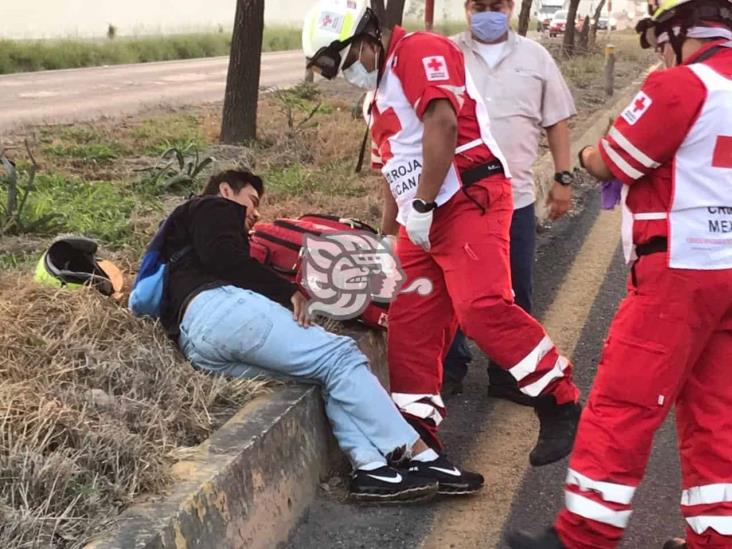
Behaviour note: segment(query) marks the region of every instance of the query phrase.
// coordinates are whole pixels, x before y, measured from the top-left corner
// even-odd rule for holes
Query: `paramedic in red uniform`
[[[633,494],[643,477],[655,432],[675,405],[683,483],[681,509],[687,525],[687,540],[670,540],[665,547],[732,549],[732,3],[728,0],[669,0],[638,26],[644,47],[655,45],[670,68],[650,74],[638,94],[596,147],[586,147],[581,153],[581,163],[600,180],[616,178],[623,182],[625,256],[632,264],[627,295],[613,321],[589,400],[583,413],[566,480],[566,503],[553,528],[536,537],[521,532],[510,535],[511,548],[616,548],[630,519]]]
[[[390,306],[388,351],[392,397],[400,410],[437,452],[443,449],[436,431],[446,412],[440,394],[443,358],[458,326],[487,354],[512,373],[524,394],[538,398],[539,439],[529,458],[534,466],[557,461],[570,453],[579,416],[578,390],[571,380],[572,365],[562,357],[540,324],[513,302],[509,264],[509,231],[513,209],[512,190],[506,163],[491,134],[486,108],[467,71],[461,50],[446,37],[422,32],[407,34],[400,26],[382,34],[376,17],[363,3],[349,0],[322,0],[307,16],[303,32],[303,44],[310,66],[329,79],[342,70],[348,82],[376,92],[369,111],[371,133],[388,187],[382,230],[386,234],[396,234],[396,252],[408,280],[426,277],[435,288],[426,298],[416,293],[400,295]]]

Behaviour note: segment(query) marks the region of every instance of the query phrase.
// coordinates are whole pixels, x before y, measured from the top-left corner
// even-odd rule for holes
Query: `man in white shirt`
[[[487,106],[493,134],[507,160],[512,177],[514,208],[511,230],[511,274],[516,303],[531,314],[536,225],[535,208],[536,195],[532,167],[537,157],[542,130],[546,132],[555,167],[555,181],[548,194],[546,202],[550,219],[557,219],[566,213],[570,206],[572,175],[570,171],[570,133],[567,120],[576,114],[573,98],[553,58],[541,45],[510,30],[509,25],[514,6],[513,0],[466,0],[466,12],[469,30],[453,38],[464,53],[466,65]],[[463,333],[459,331],[445,361],[445,392],[459,392],[471,358]],[[489,369],[489,395],[529,405],[533,404],[531,398],[520,393],[513,377],[504,370],[492,365]]]

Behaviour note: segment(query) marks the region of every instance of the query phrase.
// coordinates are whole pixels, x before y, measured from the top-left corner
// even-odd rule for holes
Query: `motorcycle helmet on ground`
[[[672,46],[678,64],[682,63],[682,47],[686,38],[713,39],[727,39],[732,41],[732,0],[668,0],[658,3],[653,0],[647,5],[651,17],[643,19],[636,24],[636,30],[640,35],[641,48],[658,47],[667,42]]]
[[[36,282],[56,287],[77,288],[84,286],[92,286],[105,295],[118,299],[122,297],[123,276],[120,270],[111,261],[97,260],[96,254],[98,247],[97,243],[89,238],[77,236],[57,238],[40,259],[37,265],[34,278]]]

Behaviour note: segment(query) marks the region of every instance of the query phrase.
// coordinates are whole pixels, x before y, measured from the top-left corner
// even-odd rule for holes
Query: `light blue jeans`
[[[410,448],[420,436],[402,417],[388,394],[368,368],[368,361],[351,338],[334,335],[317,326],[303,328],[293,320],[291,311],[257,293],[232,286],[225,286],[202,292],[189,304],[180,327],[179,345],[184,354],[196,367],[209,372],[235,377],[288,377],[301,381],[318,383],[321,387],[327,414],[340,447],[349,457],[355,468],[373,462],[385,462],[384,456],[402,446]]]

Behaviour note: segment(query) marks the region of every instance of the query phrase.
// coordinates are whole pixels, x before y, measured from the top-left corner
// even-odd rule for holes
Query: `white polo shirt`
[[[464,53],[467,68],[487,107],[491,125],[491,131],[506,159],[512,176],[515,209],[526,207],[535,202],[536,198],[532,167],[537,158],[542,129],[574,116],[576,111],[572,95],[554,60],[547,50],[536,42],[509,31],[509,36],[502,48],[492,48],[487,61],[484,57],[488,52],[466,32],[452,38]],[[497,61],[493,54],[498,50],[499,54]]]

